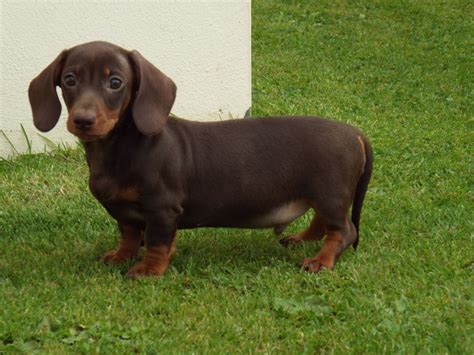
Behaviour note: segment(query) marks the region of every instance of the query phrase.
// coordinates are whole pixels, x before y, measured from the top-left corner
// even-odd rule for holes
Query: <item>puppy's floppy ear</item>
[[[175,100],[177,87],[174,82],[149,62],[137,51],[132,51],[130,54],[130,59],[135,71],[135,86],[136,94],[132,109],[134,121],[139,131],[145,135],[153,135],[158,133],[163,127],[167,120],[172,107]]]
[[[41,131],[45,132],[51,130],[55,125],[60,117],[61,109],[61,104],[56,92],[56,88],[60,83],[60,77],[62,69],[66,56],[67,51],[63,50],[53,62],[49,65],[35,78],[30,83],[28,91],[30,105],[32,109],[34,126]]]

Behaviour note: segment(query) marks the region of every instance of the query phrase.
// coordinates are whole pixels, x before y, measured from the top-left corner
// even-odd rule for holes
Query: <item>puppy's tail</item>
[[[359,224],[361,213],[362,208],[365,196],[372,173],[373,157],[373,151],[367,139],[361,137],[363,141],[365,154],[365,163],[364,170],[359,179],[357,184],[353,202],[352,209],[351,219],[355,227],[356,231],[356,239],[353,244],[354,249],[357,249],[359,238]]]

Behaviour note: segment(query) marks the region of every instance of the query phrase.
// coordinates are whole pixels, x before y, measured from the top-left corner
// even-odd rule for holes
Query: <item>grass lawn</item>
[[[103,265],[97,258],[115,246],[118,236],[114,222],[87,191],[87,167],[81,150],[62,150],[53,154],[25,155],[0,163],[0,353],[16,351],[130,353],[233,352],[326,353],[472,353],[474,348],[473,269],[473,122],[472,1],[284,1],[254,0],[252,17],[253,115],[310,114],[336,118],[357,125],[367,133],[375,150],[375,169],[362,216],[359,249],[346,251],[334,270],[315,275],[302,272],[297,267],[304,257],[314,256],[320,245],[309,244],[291,249],[282,248],[270,230],[201,229],[179,232],[177,255],[166,275],[160,279],[127,280],[122,275],[132,264],[115,267]],[[306,215],[291,225],[288,231],[299,231],[307,225],[311,216]]]

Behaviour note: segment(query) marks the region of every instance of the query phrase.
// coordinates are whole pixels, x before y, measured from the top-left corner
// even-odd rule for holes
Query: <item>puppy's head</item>
[[[35,126],[42,131],[50,131],[56,124],[61,114],[61,105],[56,92],[56,86],[60,86],[68,111],[67,129],[83,141],[93,141],[106,137],[119,121],[124,117],[123,113],[130,107],[136,127],[144,135],[154,135],[161,130],[168,117],[176,96],[176,87],[173,81],[151,64],[136,51],[129,51],[106,42],[91,42],[65,50],[31,82],[28,91]]]

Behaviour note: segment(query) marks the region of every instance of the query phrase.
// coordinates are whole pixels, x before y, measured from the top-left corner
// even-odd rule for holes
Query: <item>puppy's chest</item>
[[[136,184],[128,183],[112,177],[106,174],[102,174],[98,175],[91,175],[89,179],[89,186],[92,193],[102,204],[121,203],[137,203],[139,199],[139,192]]]

